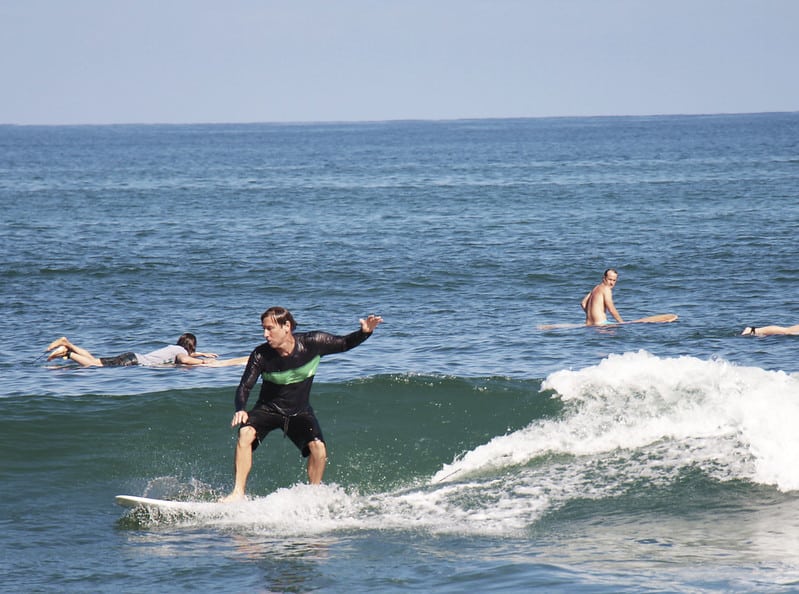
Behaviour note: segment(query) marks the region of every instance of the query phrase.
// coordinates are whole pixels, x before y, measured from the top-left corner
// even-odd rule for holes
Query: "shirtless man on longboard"
[[[619,324],[624,322],[613,303],[612,290],[618,279],[618,272],[614,269],[610,268],[605,271],[602,282],[594,287],[582,300],[581,305],[586,314],[585,325],[590,326],[612,324],[607,317],[606,312],[610,313]]]

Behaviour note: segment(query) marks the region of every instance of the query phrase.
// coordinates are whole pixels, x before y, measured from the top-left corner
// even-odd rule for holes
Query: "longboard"
[[[209,506],[214,506],[217,504],[210,502],[195,502],[167,500],[127,495],[116,495],[115,502],[122,507],[133,508],[140,507],[162,511],[187,512],[196,512]]]
[[[539,325],[538,330],[550,330],[586,327],[598,328],[610,326],[616,326],[639,323],[667,323],[675,321],[678,319],[678,315],[674,314],[659,314],[657,315],[649,316],[635,320],[621,323],[614,323],[596,326],[587,326],[583,323],[579,324],[574,323],[570,324],[555,324]]]

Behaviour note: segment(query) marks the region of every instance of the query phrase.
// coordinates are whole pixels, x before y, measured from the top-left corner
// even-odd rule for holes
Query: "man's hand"
[[[241,411],[237,411],[234,415],[231,423],[231,427],[234,427],[240,424],[246,423],[248,419],[248,413],[242,409]]]
[[[359,321],[363,332],[371,334],[374,330],[383,320],[382,316],[371,314],[365,319],[360,319]]]

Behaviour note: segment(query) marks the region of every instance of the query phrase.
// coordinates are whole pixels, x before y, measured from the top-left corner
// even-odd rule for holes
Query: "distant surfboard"
[[[538,330],[549,330],[564,329],[586,327],[598,328],[610,326],[616,326],[639,323],[666,323],[675,321],[678,319],[678,315],[674,314],[659,314],[621,323],[614,323],[597,326],[586,326],[584,323],[580,324],[573,323],[569,324],[555,324],[539,325]]]

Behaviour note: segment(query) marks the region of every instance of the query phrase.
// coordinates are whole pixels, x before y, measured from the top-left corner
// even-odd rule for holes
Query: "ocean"
[[[235,125],[0,126],[0,372],[0,590],[10,592],[603,592],[799,592],[799,336],[742,337],[745,325],[798,324],[796,231],[799,220],[799,113],[772,114]],[[239,358],[263,341],[259,314],[273,304],[289,308],[303,329],[348,334],[370,312],[385,318],[371,338],[352,351],[322,359],[311,399],[327,439],[329,462],[323,486],[307,486],[303,460],[289,440],[274,432],[256,452],[246,501],[181,515],[124,509],[113,502],[118,493],[209,502],[232,489],[234,391],[244,368],[80,368],[42,357],[45,345],[63,334],[99,356],[154,350],[192,331],[201,350]],[[543,324],[581,324],[580,301],[610,266],[620,272],[614,302],[626,320],[670,312],[680,316],[675,323],[541,330]]]

